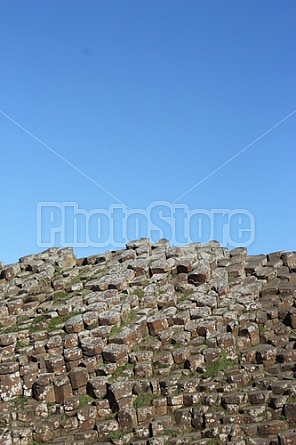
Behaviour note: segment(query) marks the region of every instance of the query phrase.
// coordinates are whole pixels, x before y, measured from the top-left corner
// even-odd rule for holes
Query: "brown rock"
[[[65,373],[66,369],[65,366],[64,357],[62,356],[58,356],[54,357],[48,357],[44,360],[46,368],[49,373],[55,373],[56,375],[60,375],[64,373]]]
[[[109,434],[113,432],[118,431],[119,425],[118,427],[118,422],[115,420],[103,420],[105,421],[96,423],[96,428],[98,432],[98,436],[100,441],[104,441],[108,439]]]
[[[84,324],[83,319],[81,315],[77,315],[72,317],[65,322],[65,331],[70,334],[75,333],[82,332],[80,331],[84,330]]]
[[[87,386],[87,391],[92,397],[97,398],[103,398],[106,396],[107,392],[107,384],[106,386],[107,377],[99,376],[101,377],[96,377],[88,381]]]
[[[261,363],[265,365],[265,366],[269,366],[275,363],[277,354],[277,349],[271,346],[265,345],[259,346],[261,347],[257,347],[256,352],[256,359],[257,363]]]
[[[41,374],[32,386],[32,392],[33,398],[34,398],[39,401],[43,401],[49,403],[54,403],[55,401],[55,394],[54,389],[52,383],[52,375],[48,373],[44,374]]]
[[[185,348],[178,348],[173,350],[172,353],[174,363],[179,364],[185,363],[186,359],[189,357],[190,353],[190,352],[189,348],[183,347]]]
[[[65,399],[64,404],[64,409],[66,413],[72,412],[77,410],[79,407],[79,397],[77,396],[70,396],[69,398]]]
[[[153,374],[153,367],[151,362],[140,362],[142,363],[137,363],[134,368],[134,371],[135,377],[140,378],[148,378],[152,376]]]
[[[194,429],[201,429],[204,425],[204,415],[207,409],[208,408],[201,406],[203,407],[194,407],[192,410],[192,425]]]
[[[120,405],[120,400],[127,398],[129,398],[132,394],[133,383],[128,381],[118,381],[111,384],[108,390],[108,397],[110,401],[110,405],[112,409],[118,409]]]
[[[296,267],[296,252],[289,252],[287,253],[283,253],[281,257],[283,261],[284,266],[286,266],[290,268],[291,269],[295,269]]]
[[[280,445],[296,445],[296,431],[295,429],[293,430],[288,430],[284,432],[281,432],[278,434],[279,442]]]
[[[144,276],[144,279],[148,278],[146,276],[149,270],[149,267],[146,259],[142,259],[138,258],[128,264],[128,268],[132,269],[135,273],[136,277]]]
[[[202,260],[198,266],[188,275],[188,282],[195,285],[198,285],[202,283],[206,283],[210,281],[211,275],[211,270],[210,266],[207,262]]]
[[[90,357],[98,355],[98,354],[102,353],[103,347],[103,343],[102,339],[98,337],[96,338],[91,338],[87,337],[81,340],[81,347],[85,355]]]
[[[256,277],[260,280],[266,280],[270,281],[274,279],[277,275],[277,271],[275,268],[266,266],[262,266],[262,267],[257,268],[255,273]]]
[[[77,412],[77,417],[79,424],[79,429],[86,430],[90,430],[94,428],[96,420],[97,412],[97,411],[96,407],[89,404],[79,408]]]
[[[255,404],[260,405],[264,403],[267,403],[269,399],[271,394],[270,391],[264,390],[262,391],[253,391],[249,393],[248,397],[251,404]]]
[[[192,260],[188,258],[184,257],[183,258],[179,258],[177,261],[177,269],[178,273],[186,273],[186,274],[192,271]]]
[[[197,335],[207,338],[213,333],[216,327],[216,321],[213,319],[212,319],[209,318],[202,321],[197,321],[196,324],[196,329]],[[186,325],[185,328],[186,330]]]
[[[238,262],[227,266],[227,269],[228,275],[230,279],[234,279],[238,278],[245,277],[245,271],[247,272],[250,270],[247,264],[246,268],[246,270],[243,262]]]
[[[41,420],[37,420],[34,425],[34,428],[33,437],[36,442],[47,442],[51,443],[53,439],[54,435],[53,434],[53,429],[51,424],[47,421]]]
[[[65,417],[61,417],[60,420],[60,427],[66,431],[64,432],[69,434],[70,431],[74,431],[78,429],[78,420],[76,416],[67,416]]]
[[[69,373],[69,377],[71,384],[73,390],[76,390],[84,386],[86,386],[89,378],[86,368],[79,367],[72,369]]]
[[[136,412],[137,414],[137,420],[139,424],[142,423],[148,424],[152,421],[155,414],[155,407],[153,406],[149,406],[151,407],[142,407],[138,408]]]
[[[122,329],[122,331],[115,335],[114,335],[108,339],[110,343],[125,344],[129,346],[132,345],[133,341],[134,334],[132,330],[130,328],[126,327],[127,328]]]
[[[168,395],[167,398],[167,405],[170,406],[176,406],[178,407],[183,405],[183,395],[181,394],[178,394],[174,395]]]
[[[250,342],[252,346],[257,346],[255,345],[259,344],[259,331],[258,326],[256,323],[246,322],[242,324],[239,330],[239,335],[243,336],[247,336],[250,340]]]
[[[152,403],[155,411],[155,415],[157,416],[161,416],[167,414],[167,401],[166,397],[161,397],[163,398],[158,398],[153,400]]]
[[[167,320],[165,316],[161,314],[155,314],[147,319],[147,325],[151,336],[152,335],[157,335],[161,332],[164,331],[168,328],[168,324]]]
[[[20,369],[20,375],[22,379],[23,383],[24,395],[27,396],[32,396],[32,392],[31,391],[33,383],[37,380],[38,370],[38,363],[34,363],[30,362],[27,366],[21,366]]]
[[[23,394],[23,389],[19,371],[8,374],[6,374],[0,375],[0,395],[2,400],[7,401],[16,397],[22,396]]]
[[[71,386],[70,381],[67,375],[63,375],[56,377],[53,381],[56,403],[63,403],[66,399],[72,395],[72,390]]]
[[[18,264],[13,264],[5,266],[2,270],[1,269],[0,276],[1,278],[5,278],[7,281],[11,281],[16,275],[19,271],[20,273],[20,265]]]
[[[98,442],[98,432],[94,430],[84,430],[86,431],[75,432],[74,437],[77,442],[74,443],[87,444],[97,444]]]
[[[243,392],[238,392],[234,393],[231,393],[223,395],[222,400],[222,404],[225,405],[238,405],[240,406],[247,403],[248,399],[247,393]]]
[[[131,408],[125,408],[127,409],[122,409],[118,411],[118,413],[117,417],[118,421],[119,429],[125,433],[130,433],[133,429],[133,428],[137,426],[137,415],[135,409]]]
[[[194,354],[190,356],[189,356],[187,360],[185,362],[185,368],[190,369],[191,372],[196,372],[197,369],[201,367],[204,363],[204,356],[201,354]]]
[[[192,419],[191,410],[190,408],[183,408],[181,409],[176,411],[175,413],[175,417],[176,425],[181,428],[183,432],[191,429],[191,423]]]
[[[7,362],[5,363],[1,363],[0,366],[0,375],[3,375],[15,373],[18,371],[19,371],[19,364],[16,362]]]
[[[58,257],[56,261],[56,264],[61,267],[65,268],[67,267],[71,268],[75,266],[76,264],[76,257],[73,252],[73,250],[70,246],[69,248],[63,248],[58,251]]]
[[[126,345],[122,344],[116,344],[112,343],[107,345],[103,348],[103,357],[105,362],[116,363],[121,365],[126,363],[128,362],[128,358],[127,354],[128,350]]]
[[[223,419],[223,423],[227,424],[227,415],[226,417],[223,411],[217,411],[219,412],[209,413],[205,413],[204,416],[205,428],[213,429],[214,428],[218,428],[221,424]],[[233,416],[231,417],[235,417],[236,421],[237,424],[242,423],[238,417]]]
[[[135,259],[137,256],[136,252],[133,250],[131,248],[120,253],[120,257],[119,262],[124,262],[126,261]]]
[[[61,335],[52,335],[54,336],[50,337],[46,344],[47,349],[55,349],[59,348],[63,346],[63,341]]]
[[[261,424],[258,425],[258,432],[260,436],[266,436],[275,435],[287,429],[287,425],[286,422],[279,420],[272,420],[274,421],[265,422]]]
[[[286,418],[288,422],[293,423],[295,423],[296,421],[296,402],[292,403],[285,404],[284,409],[284,413]]]
[[[5,333],[0,335],[0,346],[2,347],[15,344],[17,340],[17,334],[15,333]]]
[[[83,354],[81,349],[77,347],[73,347],[75,348],[64,349],[64,357],[66,362],[79,361],[82,359]]]
[[[151,265],[150,264],[150,268],[152,275],[162,274],[166,274],[173,266],[175,262],[173,258],[171,258],[167,260],[161,260],[161,259],[153,261]]]
[[[99,314],[99,317],[98,315],[100,325],[104,325],[111,326],[119,324],[121,319],[120,312],[112,310],[107,310],[109,311],[104,311]]]
[[[89,310],[89,311],[83,314],[83,318],[84,324],[88,329],[92,329],[98,326],[98,312],[94,310]]]
[[[272,390],[274,394],[282,394],[286,393],[289,387],[289,381],[285,380],[278,380],[276,381],[271,383],[271,390]]]

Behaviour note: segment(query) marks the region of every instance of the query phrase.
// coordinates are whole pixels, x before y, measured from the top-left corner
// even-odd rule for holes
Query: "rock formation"
[[[165,239],[155,243],[142,239],[127,244],[125,250],[110,252],[76,260],[72,250],[52,248],[42,253],[21,258],[17,264],[0,266],[0,445],[57,444],[62,445],[103,444],[125,445],[211,445],[215,444],[258,445],[296,445],[296,252],[277,252],[266,255],[248,255],[244,247],[229,251],[213,241],[203,246],[196,243],[183,247],[171,247]]]

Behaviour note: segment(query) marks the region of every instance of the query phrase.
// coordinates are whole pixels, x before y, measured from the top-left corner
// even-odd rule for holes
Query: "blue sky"
[[[123,203],[131,209],[144,209],[156,202],[165,201],[174,211],[173,202],[192,210],[199,209],[210,212],[214,209],[244,209],[254,216],[254,240],[247,250],[253,254],[278,250],[296,250],[295,164],[296,112],[295,80],[296,76],[296,4],[294,0],[124,0],[54,1],[34,0],[2,0],[0,7],[1,93],[0,97],[1,201],[0,260],[8,263],[17,261],[20,256],[45,249],[37,244],[38,227],[48,231],[52,222],[36,220],[39,202],[75,202],[85,213]],[[75,248],[78,257],[108,249],[98,244],[94,247]],[[222,227],[214,227],[216,239],[222,241]],[[73,228],[70,221],[65,226],[68,235]],[[51,217],[45,210],[44,218]]]

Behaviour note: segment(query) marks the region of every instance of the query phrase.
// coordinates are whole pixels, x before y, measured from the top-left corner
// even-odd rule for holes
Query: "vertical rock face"
[[[19,396],[23,396],[23,387],[22,382],[20,376],[19,367],[19,363],[6,363],[0,364],[0,392],[2,401],[7,401]]]
[[[0,444],[29,445],[33,443],[62,444],[133,444],[137,445],[172,444],[258,444],[281,445],[296,444],[296,252],[275,252],[268,255],[248,255],[246,249],[238,248],[230,251],[213,241],[204,246],[197,244],[181,247],[170,247],[166,239],[155,243],[143,239],[128,243],[125,250],[97,255],[77,260],[71,249],[52,248],[42,253],[21,258],[17,264],[0,266]]]

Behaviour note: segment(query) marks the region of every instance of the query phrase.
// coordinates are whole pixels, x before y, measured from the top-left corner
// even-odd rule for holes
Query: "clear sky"
[[[296,160],[296,80],[296,2],[292,0],[80,0],[1,0],[0,7],[1,92],[0,97],[1,203],[0,260],[6,263],[16,262],[20,256],[44,250],[37,233],[50,240],[48,229],[54,229],[63,202],[74,202],[88,216],[97,209],[107,210],[113,205],[127,205],[131,214],[140,208],[145,212],[163,200],[164,215],[179,206],[177,221],[182,241],[182,225],[187,222],[181,207],[192,210],[202,209],[202,217],[195,220],[206,232],[213,220],[203,215],[223,212],[228,222],[229,212],[242,209],[253,216],[252,227],[254,239],[248,249],[251,254],[272,252],[278,250],[296,250],[296,208],[295,204]],[[98,241],[94,247],[76,247],[77,257],[107,250],[101,234],[90,238]],[[95,231],[96,221],[107,230],[106,221],[98,217],[81,225],[78,217],[79,241],[84,240],[83,230]],[[222,242],[225,238],[219,217],[215,220],[214,237]],[[57,207],[43,207],[38,220],[37,213],[41,202],[57,202]],[[64,226],[70,240],[74,225],[70,220]],[[134,219],[131,215],[127,230],[133,232]],[[232,218],[232,223],[237,226],[242,220]],[[121,236],[122,241],[127,241],[129,234]]]

